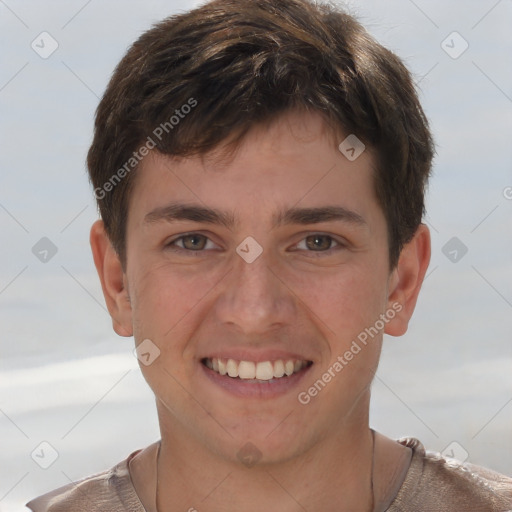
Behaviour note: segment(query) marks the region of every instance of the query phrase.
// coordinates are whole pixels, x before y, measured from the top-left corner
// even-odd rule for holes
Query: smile
[[[291,359],[286,360],[280,359],[273,361],[266,361],[256,362],[243,360],[239,361],[232,359],[210,358],[205,358],[201,361],[205,366],[222,376],[226,376],[236,379],[247,381],[270,383],[278,379],[285,378],[299,372],[304,368],[309,367],[312,363],[311,361]]]

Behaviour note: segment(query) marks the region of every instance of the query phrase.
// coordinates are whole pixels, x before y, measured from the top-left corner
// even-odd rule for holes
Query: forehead
[[[295,206],[306,207],[337,205],[364,217],[363,213],[376,201],[373,190],[374,160],[370,150],[366,150],[352,162],[338,147],[346,136],[333,134],[319,114],[290,112],[269,124],[254,126],[232,153],[227,146],[220,147],[204,155],[178,158],[153,152],[145,158],[138,169],[132,207],[143,217],[157,208],[164,208],[171,203],[181,202],[208,205],[217,209],[246,212],[260,216],[268,213],[274,224],[285,209]]]

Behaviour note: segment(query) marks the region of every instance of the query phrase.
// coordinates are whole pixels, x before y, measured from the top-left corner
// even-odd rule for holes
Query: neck
[[[360,422],[357,428],[346,427],[334,430],[336,435],[328,436],[314,444],[313,448],[283,461],[246,467],[235,460],[229,460],[215,453],[199,443],[176,425],[162,431],[162,438],[158,460],[157,510],[161,511],[188,510],[214,510],[218,512],[276,510],[291,512],[310,510],[321,510],[337,512],[372,511],[374,504],[372,471],[373,465],[374,441],[370,427],[362,428]]]

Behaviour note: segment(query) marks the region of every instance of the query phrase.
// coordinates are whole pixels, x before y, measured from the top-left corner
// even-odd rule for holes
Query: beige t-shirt
[[[412,458],[404,478],[391,489],[385,507],[375,512],[512,512],[512,478],[482,467],[471,464],[443,458],[440,453],[426,452],[421,442],[414,438],[403,438],[397,441],[412,450]],[[138,495],[130,477],[129,462],[142,450],[138,450],[111,469],[68,485],[32,500],[27,505],[33,512],[88,512],[96,510],[112,512],[156,512],[155,502],[156,486],[156,464],[159,446],[159,441],[145,448],[149,460],[154,462],[148,476],[148,482],[153,482],[152,487],[144,491],[145,497]]]

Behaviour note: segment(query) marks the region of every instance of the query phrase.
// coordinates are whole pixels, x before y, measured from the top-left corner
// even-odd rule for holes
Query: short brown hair
[[[274,120],[277,116],[291,109],[306,109],[321,113],[330,127],[348,135],[353,134],[375,151],[377,170],[374,180],[375,192],[387,220],[390,268],[395,268],[402,248],[414,235],[425,211],[424,196],[434,151],[433,140],[410,74],[400,59],[373,39],[358,21],[332,4],[323,4],[305,0],[215,0],[188,12],[172,16],[153,26],[132,45],[116,68],[96,112],[94,139],[88,153],[87,164],[106,231],[122,262],[126,265],[125,242],[128,207],[140,154],[149,148],[168,155],[189,156],[204,154],[230,139],[237,145],[252,126]]]

